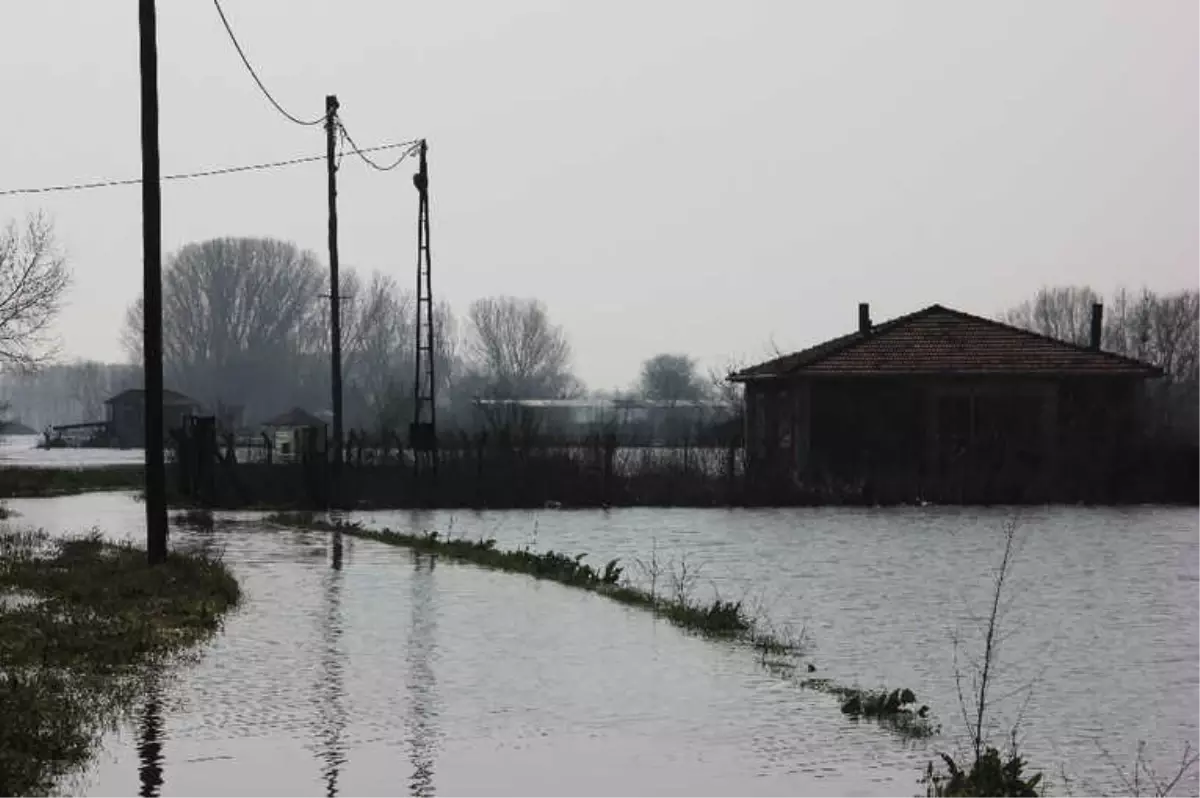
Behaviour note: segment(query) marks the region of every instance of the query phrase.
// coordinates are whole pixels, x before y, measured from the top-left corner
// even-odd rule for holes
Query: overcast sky
[[[1198,286],[1198,19],[1196,2],[1012,2],[663,2],[396,2],[224,0],[223,6],[251,59],[278,99],[298,116],[320,116],[325,93],[337,93],[348,128],[360,145],[424,136],[430,141],[434,289],[460,310],[481,294],[539,296],[571,336],[578,374],[594,389],[630,383],[642,359],[660,351],[686,351],[708,364],[765,354],[768,340],[787,350],[853,329],[859,301],[869,301],[877,321],[937,302],[990,316],[1050,283],[1087,283],[1104,292],[1123,284],[1165,290]],[[4,102],[0,189],[140,175],[137,2],[0,2],[0,64]],[[162,165],[165,173],[323,153],[323,130],[289,124],[266,103],[242,67],[209,0],[159,0]],[[140,191],[135,187],[0,199],[0,221],[40,208],[52,214],[76,275],[60,328],[67,357],[122,359],[118,338],[125,307],[141,288]],[[326,259],[325,168],[319,163],[282,170],[167,184],[163,188],[165,248],[224,234],[270,236],[297,241]],[[349,161],[340,173],[341,263],[415,282],[415,194],[407,167],[381,175]]]

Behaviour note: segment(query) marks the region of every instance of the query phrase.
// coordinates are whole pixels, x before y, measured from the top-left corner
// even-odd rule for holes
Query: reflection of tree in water
[[[340,769],[347,759],[343,737],[346,721],[344,702],[344,655],[340,648],[340,640],[344,630],[341,609],[342,565],[342,542],[338,533],[333,545],[332,569],[326,572],[324,581],[325,611],[321,624],[321,644],[320,666],[317,670],[316,701],[318,715],[317,736],[318,754],[322,767],[322,776],[326,784],[326,795],[330,798],[337,795]]]
[[[139,795],[143,798],[154,798],[159,795],[164,781],[163,769],[162,740],[164,723],[161,708],[162,699],[160,682],[157,676],[152,675],[147,679],[145,700],[139,723],[139,744],[138,742],[140,787]]]
[[[414,570],[411,583],[411,626],[407,649],[407,687],[410,705],[406,718],[406,727],[413,771],[409,786],[413,796],[430,796],[434,794],[433,774],[434,758],[440,739],[440,732],[437,725],[436,686],[432,663],[435,652],[434,634],[436,629],[433,572],[436,558],[412,552]]]

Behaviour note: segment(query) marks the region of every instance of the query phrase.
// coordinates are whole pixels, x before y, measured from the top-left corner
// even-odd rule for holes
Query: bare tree
[[[687,355],[663,353],[654,356],[643,362],[638,383],[638,392],[643,398],[658,401],[694,401],[704,398],[706,386],[698,373],[695,361]]]
[[[478,393],[505,398],[551,398],[576,394],[582,387],[570,371],[571,350],[564,330],[550,321],[545,307],[539,300],[508,297],[490,297],[474,301],[468,310],[468,329],[465,344],[468,376]]]
[[[48,329],[60,311],[63,296],[70,283],[70,275],[65,258],[57,244],[52,223],[46,216],[36,213],[28,216],[23,226],[12,220],[0,236],[0,360],[8,365],[31,370],[53,357],[54,345]]]
[[[225,238],[187,244],[168,258],[163,285],[164,365],[169,387],[186,392],[214,407],[218,402],[242,404],[252,416],[278,412],[292,401],[299,360],[305,343],[314,339],[319,329],[320,269],[316,257],[291,243],[271,239]],[[137,360],[141,355],[142,304],[140,298],[129,310],[123,337],[126,347]]]
[[[1067,286],[1062,287],[1047,287],[1039,290],[1035,297],[1008,311],[1004,317],[1009,324],[1064,341],[1080,345],[1086,345],[1090,337],[1091,306],[1100,300],[1099,294],[1087,286]]]
[[[1200,400],[1200,291],[1191,288],[1162,296],[1144,288],[1137,293],[1121,288],[1106,303],[1101,343],[1106,350],[1152,364],[1164,370],[1164,379],[1150,386],[1148,394],[1153,430],[1173,431],[1195,441],[1200,423],[1197,411]],[[1090,338],[1091,305],[1102,300],[1098,293],[1087,287],[1042,288],[1035,298],[1009,311],[1004,318],[1011,324],[1075,344],[1086,344]]]

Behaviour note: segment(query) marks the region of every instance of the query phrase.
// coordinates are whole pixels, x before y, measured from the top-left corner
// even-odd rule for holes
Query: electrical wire
[[[310,126],[323,123],[326,119],[325,114],[313,120],[303,120],[290,113],[277,102],[266,87],[251,64],[236,37],[218,0],[213,0],[215,6],[231,41],[246,68],[263,94],[279,113],[289,120],[296,124],[304,126]]]
[[[323,154],[278,161],[209,169],[194,172],[169,174],[161,177],[163,181],[183,180],[252,171],[265,170],[326,160],[327,155]],[[0,189],[0,197],[76,191],[119,186],[136,185],[142,182],[142,178],[128,178],[74,183],[31,188]],[[404,147],[407,153],[412,150],[413,140],[404,142],[383,144],[361,149],[355,148],[358,153],[373,152],[389,150]]]
[[[349,133],[341,119],[339,117],[338,124],[342,134],[349,143],[352,151],[371,167],[382,172],[390,171],[396,168],[409,156],[416,152],[418,147],[423,140],[418,139],[407,142],[400,146],[409,145],[407,149],[392,163],[386,166],[382,166],[364,154],[372,150],[359,148]]]

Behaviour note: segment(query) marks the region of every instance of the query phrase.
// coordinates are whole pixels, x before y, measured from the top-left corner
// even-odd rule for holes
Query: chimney
[[[1090,333],[1089,348],[1094,351],[1099,351],[1101,347],[1102,332],[1103,326],[1103,305],[1100,303],[1093,303],[1092,308]]]
[[[866,334],[870,332],[872,325],[870,318],[869,303],[860,303],[858,309],[859,323],[858,328],[860,334]]]

